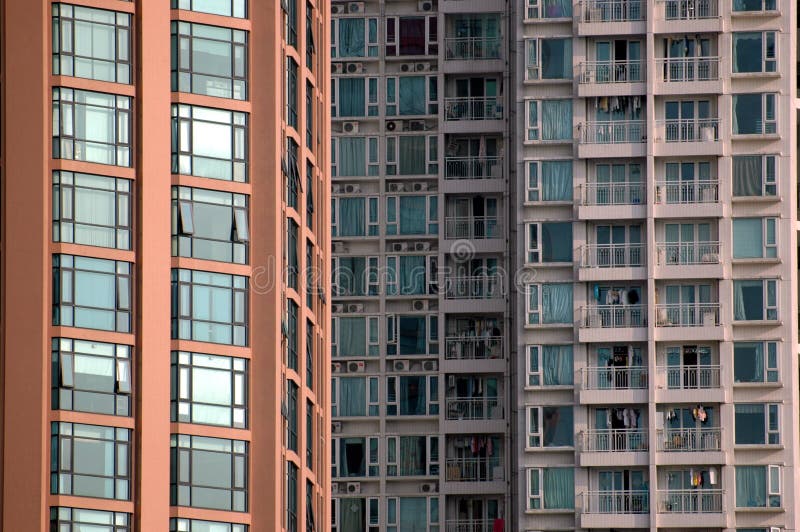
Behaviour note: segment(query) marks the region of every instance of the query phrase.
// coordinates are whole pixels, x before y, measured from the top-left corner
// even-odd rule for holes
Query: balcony
[[[582,385],[579,397],[580,404],[602,404],[643,403],[647,402],[648,376],[648,371],[647,367],[627,366],[607,366],[605,367],[586,367],[581,369]]]
[[[716,32],[721,31],[721,20],[719,14],[719,0],[656,0],[655,33],[693,33]]]
[[[674,453],[679,453],[688,452],[695,453],[718,452],[722,450],[721,444],[722,440],[721,435],[721,428],[717,427],[713,428],[671,429],[662,429],[657,432],[657,450],[661,452]]]
[[[660,94],[679,94],[696,93],[700,94],[721,93],[722,89],[721,79],[719,74],[720,62],[720,57],[691,57],[687,58],[656,58],[657,86],[656,92]]]
[[[503,171],[503,158],[498,156],[467,156],[463,157],[445,157],[444,172],[444,180],[443,193],[500,193],[504,192]]]
[[[477,457],[473,458],[446,458],[446,482],[471,483],[479,483],[475,490],[480,493],[493,492],[502,493],[505,489],[505,474],[502,457]]]
[[[578,96],[583,97],[629,95],[640,95],[646,93],[645,80],[645,61],[589,61],[580,64],[578,68]]]
[[[469,216],[465,217],[446,217],[445,222],[445,240],[455,240],[466,239],[473,240],[498,239],[502,238],[502,229],[500,223],[500,217],[496,216]]]
[[[581,528],[649,528],[649,492],[645,490],[599,490],[582,492]]]
[[[616,305],[588,305],[580,309],[579,324],[579,341],[583,342],[624,341],[645,341],[647,337],[647,305],[628,305],[618,304]]]
[[[620,280],[645,279],[646,245],[642,244],[594,244],[582,246],[580,250],[580,263],[579,280],[583,281],[604,280]]]
[[[657,368],[656,393],[658,401],[670,403],[685,402],[726,402],[726,391],[720,387],[721,369],[720,365],[688,365],[686,366],[661,366]],[[688,337],[686,341],[692,341]]]
[[[445,523],[445,528],[446,532],[495,532],[498,530],[495,526],[496,519],[448,519]],[[503,532],[502,526],[499,530]]]
[[[605,430],[589,430],[580,434],[580,466],[585,467],[604,467],[643,465],[647,465],[648,435],[647,430],[637,429],[625,429],[621,430],[607,429]]]
[[[494,420],[503,419],[503,409],[501,397],[483,397],[479,398],[463,397],[451,397],[446,399],[446,419],[451,420]]]
[[[578,30],[579,35],[639,34],[646,33],[645,19],[646,13],[646,2],[641,0],[584,0],[577,5]]]
[[[717,242],[685,242],[681,243],[673,242],[662,242],[656,244],[656,256],[657,260],[656,277],[664,279],[691,279],[708,278],[715,279],[722,278],[723,272],[721,257],[721,244]]]
[[[656,304],[656,339],[660,341],[700,341],[723,340],[723,332],[720,319],[720,303],[694,303]]]
[[[719,133],[720,129],[720,118],[692,118],[690,119],[669,119],[656,121],[656,138],[655,155],[662,155],[676,156],[683,155],[690,156],[713,155],[722,155]]]
[[[445,133],[484,133],[488,130],[499,132],[503,130],[503,121],[504,115],[503,111],[502,98],[495,96],[488,97],[444,97],[445,109],[445,118],[446,124]],[[497,122],[494,124],[487,123],[492,121]]]
[[[502,280],[502,276],[498,274],[490,275],[468,276],[454,276],[445,278],[445,299],[455,299],[459,300],[472,299],[484,300],[487,299],[500,299],[504,297]]]
[[[658,503],[657,510],[659,515],[659,526],[702,528],[711,527],[725,527],[725,517],[723,513],[723,506],[724,490],[720,489],[702,489],[658,490]]]
[[[658,204],[694,204],[719,203],[719,183],[715,180],[709,180],[707,181],[657,181],[655,203]]]
[[[499,60],[501,57],[501,47],[502,39],[499,37],[474,37],[452,38],[445,38],[445,60],[452,60],[468,61],[479,60]]]
[[[503,351],[502,346],[503,340],[503,336],[470,336],[466,337],[460,336],[451,336],[445,338],[445,360],[474,360],[497,359],[503,358]]]
[[[579,138],[578,155],[582,158],[627,157],[644,157],[646,153],[647,127],[645,120],[619,120],[615,121],[585,122],[579,125]],[[614,149],[609,149],[608,144],[615,145]]]
[[[642,183],[599,183],[593,182],[580,185],[580,204],[578,210],[579,219],[639,219],[646,217],[646,185]]]

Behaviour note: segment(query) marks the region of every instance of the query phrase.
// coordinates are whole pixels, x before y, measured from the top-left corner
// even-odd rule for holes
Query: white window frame
[[[410,239],[416,237],[423,237],[430,234],[429,229],[431,224],[438,224],[438,211],[435,219],[431,218],[431,203],[436,202],[438,208],[438,196],[426,194],[426,206],[425,210],[426,224],[426,231],[425,235],[402,235],[399,230],[399,199],[400,195],[396,195],[386,196],[387,212],[389,211],[388,206],[390,202],[394,202],[395,206],[395,220],[386,219],[385,224],[387,229],[385,234],[395,236],[404,236]],[[389,226],[395,226],[395,232],[390,234],[388,230]],[[404,196],[419,196],[420,194],[408,193],[410,194],[401,194]]]
[[[527,38],[524,41],[525,81],[541,81],[541,77],[542,61],[541,56],[542,50],[541,41],[546,40],[559,40],[572,39],[572,36],[562,36],[554,35],[554,36]],[[533,44],[536,48],[536,63],[531,65],[528,61],[530,56],[529,48]],[[555,78],[546,81],[553,81],[566,80],[571,78]]]
[[[778,290],[780,289],[778,279],[763,279],[763,288],[762,286],[765,308],[766,312],[765,317],[768,321],[776,321],[780,319],[779,305],[780,295]],[[775,287],[774,293],[775,295],[775,300],[773,304],[770,304],[768,298],[769,291],[768,287],[770,283],[774,283]],[[769,317],[769,311],[774,311],[776,319],[772,320]]]
[[[769,10],[765,8],[765,4],[767,0],[761,0],[762,8],[756,11],[752,11],[734,10],[733,12],[734,14],[739,13],[746,13],[767,12],[778,12],[779,8],[780,0],[775,0],[776,10]]]
[[[378,137],[374,136],[353,135],[356,137],[365,138],[365,166],[367,176],[377,176],[379,173],[379,144]],[[339,160],[339,156],[338,151],[339,147],[338,138],[335,136],[331,138],[331,176],[336,178],[339,174],[338,170]],[[361,176],[344,176],[348,178],[357,178]]]
[[[526,406],[526,416],[525,420],[526,424],[526,431],[525,448],[526,450],[543,448],[542,442],[543,438],[542,429],[542,406]],[[532,415],[535,411],[538,427],[533,428]]]
[[[438,173],[438,137],[435,135],[413,134],[411,135],[391,135],[386,137],[386,174],[389,176],[395,176],[410,177],[414,174],[399,174],[399,138],[402,136],[422,136],[426,138],[426,173],[423,175],[434,175]]]
[[[533,345],[526,345],[526,379],[525,388],[541,388],[543,385],[543,379],[541,358],[542,358],[543,345],[539,344],[535,344]],[[535,356],[537,367],[533,368],[531,363],[534,359]]]
[[[572,18],[568,15],[559,17],[547,17],[544,11],[544,5],[542,5],[542,0],[526,0],[525,5],[526,6],[524,21],[531,21],[539,20],[546,21],[553,21]]]
[[[756,72],[732,72],[736,76],[744,76],[758,74],[765,74],[778,75],[777,65],[779,52],[778,51],[779,41],[778,36],[778,32],[769,30],[765,31],[746,31],[735,31],[732,37],[732,46],[736,43],[735,35],[742,33],[760,33],[762,41],[762,50],[760,64],[760,70]],[[774,44],[774,56],[769,56],[767,41],[770,33]],[[771,63],[774,65],[774,70],[769,70],[766,66]]]
[[[365,277],[362,281],[362,290],[365,294],[370,296],[379,295],[379,287],[378,278],[379,272],[377,256],[359,256],[352,257],[355,258],[365,258]],[[338,273],[340,270],[340,256],[331,257],[332,273],[331,291],[334,296],[339,295]]]
[[[396,354],[390,356],[402,358],[406,356],[416,356],[414,355],[401,355],[399,352],[399,336],[397,332],[399,329],[399,320],[402,315],[412,315],[415,313],[411,312],[406,314],[387,314],[387,345],[394,345],[397,347]],[[426,352],[415,355],[438,355],[439,351],[439,340],[438,336],[433,334],[433,322],[436,321],[436,327],[438,330],[438,316],[434,314],[429,314],[425,316],[426,322]],[[432,261],[438,257],[432,256],[428,258]]]
[[[782,467],[779,465],[771,464],[767,466],[766,476],[767,490],[767,507],[772,508],[769,499],[772,497],[778,497],[780,501],[780,508],[783,508],[782,487]],[[777,483],[777,489],[773,487],[773,478]]]
[[[397,497],[395,496],[387,498],[386,514],[387,516],[387,532],[398,532],[400,509],[400,498],[412,498],[411,494],[404,497]],[[434,500],[438,505],[438,497],[425,497],[426,503],[427,526],[426,530],[430,530],[434,527],[438,527],[439,522],[432,519],[433,508]],[[394,504],[395,510],[394,512],[395,516],[395,521],[389,521],[389,517],[391,513],[389,509],[390,504]]]
[[[544,509],[543,498],[543,468],[538,467],[536,468],[528,468],[526,476],[527,494],[526,509],[530,511],[536,511]],[[535,475],[538,481],[536,484],[538,489],[535,492],[533,491],[534,485],[533,479]],[[538,500],[538,506],[533,502]]]
[[[754,404],[763,407],[764,420],[763,435],[764,433],[765,444],[734,444],[739,447],[748,447],[768,445],[767,446],[781,445],[782,440],[781,435],[782,408],[780,403],[757,403],[748,402],[746,403],[734,403],[734,413],[736,404],[745,404],[750,405]],[[771,410],[773,406],[776,411],[777,423],[777,430],[770,430],[770,418],[772,415]],[[770,442],[770,436],[775,434],[776,438],[774,442]]]
[[[396,478],[408,477],[399,473],[399,439],[402,437],[420,437],[425,438],[426,444],[426,461],[425,476],[437,476],[439,473],[430,473],[439,467],[440,462],[438,444],[439,436],[428,436],[417,434],[403,434],[401,435],[391,435],[386,437],[387,447],[386,461],[387,467],[386,471],[387,477]],[[395,454],[395,461],[389,461],[389,448],[394,444]],[[389,475],[388,470],[391,465],[395,467],[397,472],[395,475]],[[432,450],[435,448],[437,460],[432,460]]]
[[[379,235],[380,205],[379,196],[366,196],[355,195],[347,197],[365,197],[365,235],[361,237],[349,236],[341,238],[374,238]],[[339,197],[332,197],[332,211],[331,224],[334,233],[338,234],[338,222],[340,218],[339,205]],[[377,202],[377,214],[375,219],[370,218],[370,202]],[[371,228],[377,228],[377,231],[371,233]]]
[[[538,202],[542,201],[541,196],[541,185],[542,187],[541,176],[542,170],[541,165],[541,161],[537,160],[535,161],[527,160],[523,162],[525,163],[526,188],[526,202]]]
[[[773,385],[781,383],[780,354],[781,342],[776,340],[770,340],[755,342],[749,342],[743,339],[742,343],[758,343],[762,345],[764,365],[762,369],[764,377],[762,381],[740,382],[735,382],[734,385],[763,384]],[[775,364],[770,363],[770,351],[774,349],[775,357]],[[775,379],[770,379],[770,373],[774,373]]]
[[[438,108],[438,103],[437,99],[438,93],[438,77],[434,75],[416,75],[411,74],[402,76],[390,76],[386,78],[385,93],[386,117],[398,117],[401,119],[413,119],[414,116],[427,116],[437,114]],[[425,84],[426,106],[426,115],[399,115],[399,77],[423,77]],[[394,92],[394,99],[390,99],[390,92]],[[393,85],[394,91],[389,90],[389,85]],[[436,90],[431,91],[432,83]],[[394,106],[394,111],[390,110],[390,106]]]
[[[366,332],[365,345],[367,357],[374,357],[379,356],[380,341],[379,320],[379,316],[373,315],[344,315],[340,316],[331,316],[331,335],[332,357],[333,361],[340,360],[346,360],[354,358],[364,358],[360,356],[342,356],[338,354],[339,336],[340,334],[339,319],[353,317],[358,318],[362,318],[366,320]],[[372,332],[376,333],[374,341],[372,338]]]
[[[763,244],[762,255],[765,258],[778,258],[778,247],[779,219],[776,217],[766,217],[762,219],[762,240]],[[773,241],[769,242],[769,226],[772,225]]]
[[[525,301],[526,317],[525,325],[540,325],[542,322],[542,314],[543,310],[542,305],[542,283],[535,283],[526,285]],[[531,304],[531,290],[535,288],[536,292],[536,305],[534,308]],[[536,316],[535,321],[531,321],[531,316]]]
[[[541,260],[543,251],[542,246],[542,226],[543,222],[533,222],[525,224],[525,262],[531,264],[538,264],[542,262]],[[531,245],[531,232],[535,226],[536,227],[537,235],[537,241],[535,247]]]
[[[437,394],[439,388],[438,375],[423,374],[415,372],[413,373],[394,374],[386,377],[386,387],[387,391],[386,395],[387,417],[392,418],[403,418],[407,415],[400,414],[399,409],[399,379],[402,377],[426,377],[426,389],[425,393],[426,407],[426,412],[422,416],[433,416],[438,415],[439,407],[439,397],[431,395],[431,384],[436,381]],[[388,415],[388,410],[389,406],[394,406],[397,414],[393,415]],[[390,400],[390,392],[394,387],[394,401]],[[420,416],[407,416],[409,417],[422,417]]]
[[[400,54],[399,49],[400,19],[412,17],[416,15],[405,15],[387,16],[385,26],[385,42],[384,49],[386,57],[419,57],[417,56],[405,56]],[[425,20],[425,52],[424,56],[435,55],[431,51],[431,46],[438,45],[439,32],[437,30],[437,41],[430,40],[430,28],[432,24],[438,26],[438,21],[436,16],[424,16]],[[394,39],[390,41],[389,39],[388,24],[390,19],[394,20],[395,28]],[[389,54],[387,50],[387,46],[395,46],[396,54]]]
[[[532,100],[525,100],[525,121],[526,133],[525,140],[528,142],[541,142],[541,131],[542,127],[541,114],[541,100],[530,99]],[[535,105],[537,109],[537,114],[536,112],[537,119],[536,124],[530,124],[530,109],[531,105]]]
[[[380,40],[379,35],[380,28],[379,19],[374,17],[332,17],[331,40],[331,61],[340,61],[350,59],[354,62],[372,57],[378,58],[379,53],[378,48],[378,44]],[[365,31],[364,39],[365,47],[365,55],[362,57],[340,57],[338,53],[339,43],[339,18],[359,18],[365,21],[364,27]],[[370,40],[369,29],[371,21],[375,23],[376,29],[376,40]],[[374,55],[369,53],[374,47]]]

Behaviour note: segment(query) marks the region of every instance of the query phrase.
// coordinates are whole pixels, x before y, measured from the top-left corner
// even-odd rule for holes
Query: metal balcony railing
[[[669,119],[656,121],[656,124],[661,134],[659,138],[665,142],[715,142],[719,140],[719,130],[720,122],[718,118],[704,118],[700,119]]]
[[[580,326],[583,328],[618,328],[645,327],[647,323],[646,317],[647,313],[647,309],[645,305],[619,305],[594,305],[586,306],[581,308],[581,319]]]
[[[698,514],[705,513],[721,513],[723,509],[723,499],[724,491],[721,489],[687,489],[683,490],[658,490],[658,513],[665,513]]]
[[[456,336],[445,337],[445,358],[451,360],[499,359],[503,357],[503,336],[470,336],[468,337]]]
[[[656,243],[658,265],[685,265],[716,264],[720,263],[720,242],[700,242],[666,243]]]
[[[648,434],[646,430],[636,429],[607,429],[603,430],[590,430],[583,433],[581,441],[582,445],[581,452],[648,452]]]
[[[482,420],[503,419],[502,399],[498,397],[469,398],[467,397],[446,398],[446,414],[448,420]]]
[[[663,82],[685,82],[714,81],[719,79],[719,71],[720,57],[689,57],[687,58],[660,58],[656,59],[657,72],[659,72]]]
[[[502,282],[502,278],[498,273],[493,275],[471,276],[449,277],[445,277],[445,299],[497,299],[503,297]]]
[[[580,186],[582,192],[581,197],[584,205],[636,205],[645,203],[646,193],[645,183],[586,183]]]
[[[498,156],[475,156],[471,157],[445,157],[445,179],[451,180],[466,179],[498,179],[502,178],[502,170],[503,158]]]
[[[446,532],[495,532],[495,519],[447,519],[445,528]]]
[[[709,203],[717,203],[719,200],[719,184],[717,180],[710,181],[662,181],[656,182],[656,194],[655,203],[662,204],[686,204]]]
[[[501,237],[500,217],[496,216],[474,216],[470,217],[446,217],[445,222],[445,239],[472,239],[476,240],[497,238]]]
[[[642,143],[646,142],[646,136],[647,130],[646,121],[642,120],[621,120],[617,121],[586,122],[579,125],[580,141],[583,144],[609,144]]]
[[[594,244],[582,246],[581,251],[581,262],[580,264],[582,268],[609,268],[632,267],[644,266],[646,255],[646,246],[643,244]]]
[[[445,99],[445,120],[450,121],[475,120],[499,120],[503,118],[503,109],[500,97],[449,97]]]
[[[599,490],[597,491],[590,491],[582,493],[583,499],[583,508],[582,512],[585,514],[641,514],[649,512],[649,492],[645,490]]]
[[[579,4],[579,20],[583,23],[624,22],[638,21],[645,20],[646,2],[639,0],[585,0]]]
[[[720,374],[721,370],[719,365],[697,365],[695,366],[661,366],[657,368],[658,373],[665,375],[665,384],[668,389],[678,390],[695,389],[720,389]]]
[[[446,53],[445,58],[448,60],[476,60],[499,59],[501,56],[501,43],[502,41],[500,37],[465,37],[461,38],[445,38],[445,49]]]
[[[647,389],[648,385],[648,371],[646,367],[630,366],[631,367],[613,366],[607,366],[605,367],[586,367],[582,369],[583,383],[583,388],[589,390],[611,390],[634,389]]]
[[[580,64],[578,72],[578,82],[581,84],[599,84],[622,83],[645,82],[645,62],[640,60],[635,61],[589,61]]]
[[[718,0],[659,0],[663,5],[665,20],[693,20],[715,18],[719,17],[718,4]]]
[[[657,450],[664,452],[712,452],[721,450],[721,428],[662,429],[657,431]]]
[[[720,303],[681,303],[679,304],[656,304],[656,327],[711,327],[720,325]]]
[[[450,482],[481,482],[500,481],[504,480],[504,470],[502,458],[498,457],[479,457],[477,458],[448,458],[446,461],[446,480]]]

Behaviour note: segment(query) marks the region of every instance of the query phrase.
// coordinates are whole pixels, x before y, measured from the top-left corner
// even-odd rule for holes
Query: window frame
[[[439,386],[438,375],[412,373],[414,374],[408,374],[394,374],[386,376],[386,400],[385,404],[387,417],[400,418],[420,416],[438,416],[440,409],[439,397],[438,396]],[[426,386],[425,393],[425,413],[421,414],[404,414],[400,413],[400,379],[407,377],[424,377]]]
[[[386,437],[386,457],[386,477],[400,478],[431,477],[439,475],[441,460],[438,447],[440,436],[436,435],[427,435],[404,434],[400,435],[391,435]],[[400,468],[399,451],[401,438],[424,438],[426,447],[425,474],[421,475],[404,475],[400,474]],[[394,460],[391,459],[392,453],[392,446],[394,446]],[[395,467],[393,473],[391,467]]]
[[[732,73],[734,76],[763,75],[780,75],[777,67],[779,55],[778,47],[779,45],[778,32],[773,30],[768,30],[764,31],[740,31],[732,32],[731,41],[732,48],[735,48],[737,40],[736,37],[741,34],[760,34],[762,48],[760,62],[760,69],[753,71],[736,71],[737,66],[736,61],[731,61]],[[772,50],[770,50],[770,39],[772,43]]]
[[[211,14],[222,16],[226,16],[234,18],[248,18],[247,11],[247,0],[229,0],[225,3],[231,8],[227,11],[231,14],[219,12],[200,11],[193,7],[194,0],[172,0],[171,4],[171,8]],[[218,1],[217,4],[222,3]]]
[[[101,522],[110,524],[113,523],[113,532],[131,532],[133,525],[133,518],[131,514],[124,512],[118,512],[107,510],[88,509],[64,506],[51,506],[49,524],[55,530],[80,530],[82,525],[87,525],[91,526]],[[236,530],[235,532],[248,532],[244,530]],[[84,520],[84,516],[89,519]]]
[[[352,297],[375,296],[380,295],[379,255],[369,255],[365,256],[357,255],[350,255],[346,257],[336,256],[331,257],[332,278],[331,287],[331,292],[334,297]],[[343,258],[350,259],[363,258],[365,262],[364,278],[361,281],[361,285],[358,290],[351,292],[346,292],[342,290],[339,276],[344,272],[341,262]]]
[[[745,340],[743,341],[734,341],[733,349],[734,354],[733,363],[734,375],[734,386],[760,385],[769,386],[779,385],[781,382],[781,370],[780,357],[781,341],[775,340],[759,340],[753,341]],[[757,344],[761,345],[763,356],[763,366],[761,369],[763,376],[762,380],[736,380],[736,344]],[[774,354],[774,365],[771,360]]]
[[[354,121],[365,120],[379,116],[380,88],[379,78],[372,76],[365,77],[355,76],[337,76],[331,78],[331,90],[330,94],[331,116],[334,119],[348,121]],[[342,115],[340,109],[342,99],[340,85],[342,80],[355,80],[359,82],[363,81],[364,85],[364,105],[363,114]]]
[[[783,445],[781,432],[782,412],[781,403],[773,402],[752,402],[746,403],[740,402],[734,404],[734,447],[754,448]],[[736,438],[736,405],[763,407],[764,422],[763,433],[764,443],[737,443]],[[770,429],[771,424],[778,428]]]
[[[570,53],[572,49],[572,36],[562,36],[554,35],[545,37],[530,37],[524,39],[524,64],[525,68],[524,75],[524,81],[528,82],[541,81],[551,81],[551,82],[572,80],[571,74],[573,70],[572,59],[572,54],[565,55],[564,58],[569,59],[570,63],[569,67],[570,77],[546,78],[542,77],[542,71],[543,67],[542,60],[542,41],[548,40],[555,41],[570,41]],[[536,61],[533,65],[529,63],[530,54],[529,49],[530,46],[535,46]]]
[[[379,324],[380,316],[376,315],[362,315],[356,316],[350,315],[346,316],[344,315],[340,316],[334,315],[331,319],[331,356],[334,361],[340,359],[363,358],[363,355],[342,355],[338,354],[338,347],[340,344],[340,337],[341,329],[338,321],[342,318],[356,318],[365,320],[365,352],[367,357],[377,357],[380,353],[380,337]]]
[[[371,177],[378,176],[380,167],[379,158],[379,137],[375,136],[366,136],[356,135],[352,136],[342,135],[338,137],[349,138],[359,138],[364,139],[365,147],[365,175],[362,176],[358,175],[351,176],[340,175],[339,168],[339,160],[341,157],[339,153],[340,145],[339,139],[336,135],[331,138],[331,177]]]
[[[338,16],[331,19],[331,61],[353,60],[357,61],[363,59],[379,57],[379,45],[380,41],[379,36],[380,27],[379,18],[375,17],[354,17]],[[339,54],[340,50],[340,19],[360,19],[364,20],[364,55],[358,56],[342,56]]]
[[[731,197],[738,198],[758,197],[778,199],[780,196],[778,188],[779,175],[779,164],[780,156],[776,154],[742,154],[732,156],[733,160],[739,157],[757,157],[760,159],[761,173],[761,195],[755,196],[734,195]],[[768,187],[774,187],[774,193],[768,194]],[[736,167],[734,163],[732,173]],[[732,181],[736,177],[732,175]]]
[[[770,92],[762,92],[758,93],[734,93],[731,98],[732,114],[733,122],[738,124],[738,119],[736,114],[737,100],[739,96],[748,96],[759,95],[761,98],[761,115],[756,125],[756,130],[751,132],[746,132],[732,131],[733,137],[740,137],[774,135],[779,135],[778,126],[778,93]],[[772,110],[772,118],[770,118],[770,107]]]
[[[380,463],[379,459],[380,449],[380,442],[378,436],[368,436],[355,435],[351,436],[331,436],[331,479],[349,480],[354,479],[366,479],[380,476]],[[365,475],[361,476],[341,476],[341,471],[339,467],[339,460],[342,450],[342,441],[346,439],[356,439],[363,440],[365,461]]]
[[[438,209],[439,198],[438,195],[422,194],[393,194],[386,196],[386,214],[384,218],[384,225],[386,234],[391,236],[424,237],[427,235],[438,235],[438,228],[439,224]],[[417,197],[422,196],[426,198],[425,217],[426,232],[421,234],[400,232],[400,197]],[[389,203],[394,203],[394,217],[390,214],[392,210]]]
[[[400,340],[399,329],[400,331],[400,320],[404,317],[418,318],[422,316],[415,314],[389,313],[386,317],[386,344],[387,356],[392,357],[396,356],[401,358],[407,356],[434,355],[438,355],[439,351],[438,324],[438,315],[434,314],[424,314],[426,328],[425,337],[426,353],[405,354],[401,353],[399,348]],[[394,346],[394,350],[389,348]]]
[[[552,409],[573,408],[573,425],[574,423],[574,407],[570,404],[552,404],[550,405],[525,405],[525,415],[526,437],[524,447],[524,451],[549,450],[566,450],[575,448],[575,439],[574,430],[572,437],[573,440],[572,445],[544,445],[544,409]],[[536,424],[538,424],[538,430],[534,430],[534,418],[533,413],[535,413]]]
[[[438,174],[438,135],[426,135],[386,135],[385,171],[387,176],[409,176],[422,175],[429,176]],[[425,140],[425,166],[426,172],[423,174],[400,173],[400,139],[404,137],[423,137]]]
[[[386,57],[406,57],[410,58],[434,56],[438,54],[438,45],[439,41],[438,30],[438,20],[436,16],[416,15],[407,15],[385,16],[384,52]],[[417,18],[425,18],[425,35],[425,54],[401,54],[402,41],[400,37],[401,27],[404,19],[415,19]]]
[[[385,116],[390,117],[412,118],[414,117],[438,115],[438,77],[435,75],[390,75],[385,78],[385,96],[384,100],[385,110]],[[423,78],[424,82],[425,103],[426,111],[423,115],[400,113],[400,109],[399,86],[401,78]]]
[[[572,160],[564,159],[541,159],[533,160],[527,159],[523,161],[525,176],[525,203],[541,203],[545,204],[550,203],[567,203],[572,204],[574,197],[574,169]],[[572,183],[569,191],[570,199],[548,200],[542,198],[542,190],[544,174],[544,163],[569,163],[572,173]]]
[[[364,199],[365,212],[364,221],[365,219],[364,235],[339,235],[338,230],[340,215],[340,196],[331,197],[332,205],[332,236],[346,238],[373,238],[379,236],[380,228],[380,207],[379,196],[368,196],[356,195],[354,196],[343,196],[348,198],[352,197]],[[375,217],[373,215],[371,207],[375,205]]]

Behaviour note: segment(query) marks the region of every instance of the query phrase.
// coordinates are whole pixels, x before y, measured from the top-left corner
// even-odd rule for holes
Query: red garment
[[[504,532],[504,519],[502,518],[497,518],[494,520],[492,532]]]

